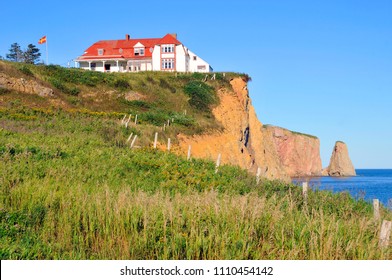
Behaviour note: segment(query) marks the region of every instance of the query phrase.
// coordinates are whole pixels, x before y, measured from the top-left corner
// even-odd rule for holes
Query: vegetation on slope
[[[263,181],[256,185],[256,179],[245,171],[233,166],[222,166],[216,175],[214,163],[206,160],[186,160],[171,153],[155,150],[150,147],[155,131],[159,131],[159,140],[163,145],[168,137],[187,127],[194,132],[194,125],[175,124],[163,132],[154,123],[142,118],[139,125],[120,126],[123,110],[94,110],[93,101],[82,100],[86,105],[64,106],[60,109],[46,105],[47,100],[41,97],[2,90],[0,111],[0,259],[392,259],[392,248],[381,250],[378,246],[380,222],[374,220],[371,205],[363,200],[356,201],[346,193],[334,194],[324,191],[312,191],[305,202],[299,187],[277,181]],[[131,132],[140,136],[139,149],[130,149],[126,140]],[[151,103],[146,101],[142,108],[123,105],[127,110],[151,113]],[[154,75],[155,82],[162,73],[143,73],[138,76],[148,87],[149,81],[141,79],[142,75]],[[80,85],[59,80],[68,87],[80,87],[83,95],[87,90]],[[392,219],[391,213],[383,209],[381,218]],[[101,74],[108,79],[119,79],[122,75]],[[168,101],[162,111],[174,109]],[[38,68],[32,68],[34,77],[40,75]],[[112,106],[123,106],[108,98]],[[185,99],[189,110],[198,113]],[[171,94],[169,89],[163,89],[160,94]],[[132,86],[136,80],[126,80]],[[175,87],[177,95],[183,89]],[[188,75],[182,79],[195,79]]]

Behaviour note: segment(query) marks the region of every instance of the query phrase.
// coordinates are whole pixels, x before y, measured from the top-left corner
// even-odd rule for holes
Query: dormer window
[[[162,53],[173,53],[174,51],[174,45],[172,44],[165,44],[167,45],[162,45]]]
[[[104,49],[98,49],[98,55],[101,56],[104,54]]]
[[[145,49],[143,48],[134,48],[134,55],[137,56],[144,56],[145,52]]]

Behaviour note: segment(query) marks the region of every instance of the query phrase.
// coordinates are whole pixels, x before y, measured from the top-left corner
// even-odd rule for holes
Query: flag
[[[43,37],[39,39],[38,44],[41,44],[46,43],[47,39],[46,40],[46,35],[44,36]]]

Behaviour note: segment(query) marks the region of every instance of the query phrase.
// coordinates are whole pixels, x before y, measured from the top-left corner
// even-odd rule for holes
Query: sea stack
[[[329,166],[323,170],[323,175],[327,176],[340,177],[357,176],[353,165],[349,157],[347,145],[341,141],[337,141],[335,144],[330,161]]]

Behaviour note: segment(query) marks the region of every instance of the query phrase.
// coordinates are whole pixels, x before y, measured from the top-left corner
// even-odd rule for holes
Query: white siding
[[[211,72],[212,70],[212,69],[209,64],[194,53],[189,50],[188,49],[189,57],[189,71],[192,72]]]
[[[187,71],[186,66],[186,54],[183,45],[179,45],[177,46],[176,47],[176,71],[181,72],[185,72]]]
[[[160,57],[161,53],[161,47],[157,45],[154,48],[152,55],[152,70],[155,71],[160,71],[161,69],[161,61]]]

